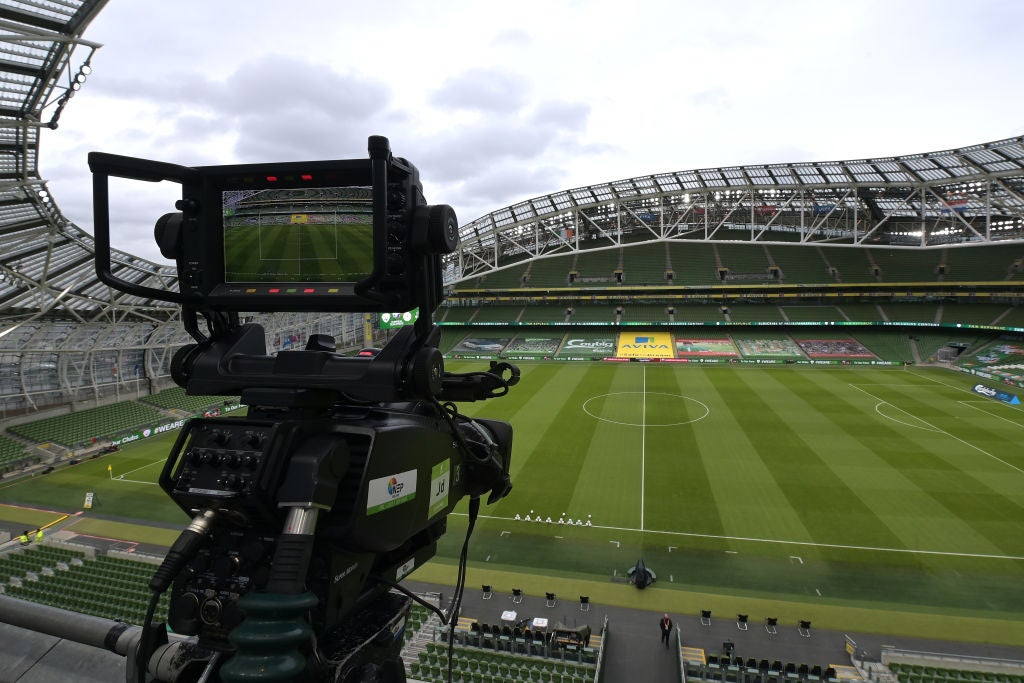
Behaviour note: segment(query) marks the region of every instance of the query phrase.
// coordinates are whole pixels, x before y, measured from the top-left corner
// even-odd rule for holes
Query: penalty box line
[[[611,530],[624,532],[645,533],[694,538],[735,541],[832,549],[895,553],[969,558],[976,559],[990,559],[1024,561],[1024,556],[1019,556],[930,550],[865,546],[762,538],[684,532],[595,525],[584,528]],[[514,522],[523,521],[507,517],[479,515],[480,519]],[[453,513],[451,515],[467,517],[467,513]]]
[[[886,400],[872,394],[856,384],[850,383],[847,385],[878,401],[881,404],[886,404],[912,417],[928,427],[930,430],[948,437],[959,442],[964,445],[979,452],[983,455],[1012,469],[1024,475],[1024,470],[986,451],[980,447],[947,431],[942,429]]]

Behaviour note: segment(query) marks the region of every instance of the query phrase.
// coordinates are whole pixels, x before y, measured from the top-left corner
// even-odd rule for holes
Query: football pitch
[[[225,274],[229,282],[350,282],[365,278],[373,268],[372,222],[362,223],[328,224],[301,223],[233,226],[225,230]]]
[[[636,363],[521,363],[522,381],[504,398],[459,406],[463,414],[506,420],[513,424],[512,493],[494,506],[484,506],[470,548],[471,566],[544,581],[575,579],[616,584],[640,558],[657,573],[657,587],[730,598],[730,605],[762,600],[989,619],[1020,627],[1024,602],[1024,410],[969,391],[974,378],[946,371],[920,368],[696,366]],[[128,446],[122,452],[35,479],[0,487],[0,501],[78,511],[87,491],[94,491],[98,514],[180,524],[187,521],[154,484],[172,439],[161,437]],[[455,563],[467,524],[463,511],[452,516],[435,561],[440,565]],[[448,363],[452,371],[480,370],[479,363]]]

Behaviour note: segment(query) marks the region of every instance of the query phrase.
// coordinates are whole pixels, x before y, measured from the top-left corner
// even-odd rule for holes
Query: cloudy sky
[[[428,202],[452,204],[462,223],[526,198],[568,188],[665,171],[745,164],[865,158],[950,149],[1024,134],[1024,96],[1019,69],[1024,61],[1024,4],[1015,0],[785,0],[667,1],[543,0],[494,1],[207,0],[143,1],[111,0],[83,36],[104,45],[93,58],[93,73],[62,115],[59,130],[43,132],[39,168],[63,212],[87,231],[93,226],[86,153],[96,150],[190,165],[365,157],[368,134],[389,136],[394,152],[419,166]],[[152,223],[172,206],[178,188],[114,184],[114,246],[163,263],[152,241]]]

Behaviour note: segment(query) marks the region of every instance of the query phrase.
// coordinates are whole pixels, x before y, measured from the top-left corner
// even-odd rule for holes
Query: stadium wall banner
[[[569,335],[557,351],[557,358],[564,360],[592,360],[610,357],[615,355],[616,345],[616,339],[613,335],[584,338],[576,337]]]
[[[990,372],[970,367],[958,366],[957,369],[966,374],[970,374],[975,376],[994,381],[1001,381],[1006,385],[1024,388],[1024,378],[1019,375],[1012,375],[1008,373]]]
[[[981,395],[998,400],[1011,405],[1018,405],[1021,403],[1019,397],[1013,394],[995,389],[979,383],[972,386],[972,391]]]
[[[699,358],[708,356],[725,357],[737,357],[739,353],[731,339],[724,338],[714,339],[693,339],[685,337],[676,337],[675,342],[675,355],[680,358]]]
[[[469,336],[458,343],[449,353],[453,358],[482,359],[492,359],[497,357],[511,341],[511,337],[493,338],[480,338]]]
[[[674,358],[673,341],[670,333],[660,332],[625,333],[619,333],[616,356],[623,358]]]
[[[736,343],[742,356],[747,357],[753,356],[762,357],[776,357],[784,359],[790,358],[797,359],[807,359],[796,342],[790,339],[782,339],[766,338],[764,339],[735,339]]]
[[[794,339],[796,343],[805,354],[812,359],[847,358],[863,358],[872,359],[876,356],[859,342],[853,339]]]
[[[548,359],[552,358],[557,352],[562,340],[561,336],[555,336],[539,334],[519,334],[505,348],[502,353],[502,357],[515,360]]]

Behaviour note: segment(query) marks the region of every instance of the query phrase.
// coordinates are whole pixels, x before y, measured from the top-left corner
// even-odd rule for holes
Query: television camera
[[[194,418],[184,425],[160,475],[160,485],[192,520],[149,583],[153,593],[138,655],[138,680],[309,681],[404,681],[399,652],[411,599],[391,589],[434,554],[450,511],[468,495],[471,531],[483,495],[491,504],[509,493],[512,428],[504,422],[460,416],[454,403],[503,396],[520,378],[517,367],[493,361],[485,372],[446,373],[432,314],[443,298],[441,256],[456,249],[458,222],[450,206],[426,204],[416,166],[391,154],[388,139],[375,136],[368,140],[369,159],[190,167],[102,153],[88,155],[93,178],[96,268],[100,280],[125,293],[179,304],[184,326],[194,341],[175,353],[170,374],[191,395],[238,394],[249,407],[247,417]],[[177,263],[178,291],[156,289],[119,277],[111,262],[109,183],[110,177],[181,184],[181,200],[155,223],[155,238],[162,254]],[[265,330],[257,323],[240,321],[241,312],[403,312],[418,308],[418,318],[372,357],[339,355],[330,336],[313,334],[303,349],[267,354]],[[168,626],[192,639],[168,644],[164,626],[151,624],[159,595],[170,589]]]

